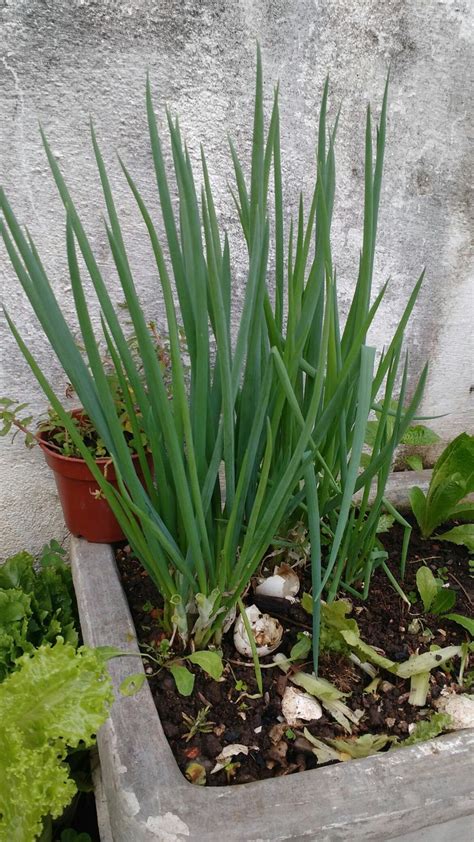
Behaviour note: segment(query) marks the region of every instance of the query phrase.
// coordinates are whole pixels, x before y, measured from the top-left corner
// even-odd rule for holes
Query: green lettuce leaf
[[[15,662],[22,654],[31,652],[40,645],[49,642],[53,643],[59,635],[67,642],[74,646],[78,644],[78,635],[76,629],[76,614],[71,572],[58,553],[48,553],[47,564],[43,564],[39,571],[34,570],[34,558],[29,553],[21,552],[9,558],[0,569],[0,682],[15,668]]]
[[[23,655],[19,660],[17,670],[4,680],[0,687],[0,842],[20,842],[33,841],[42,831],[42,816],[50,814],[54,819],[61,814],[76,792],[76,784],[69,778],[68,767],[64,762],[68,749],[77,748],[80,743],[87,747],[94,743],[96,733],[107,717],[113,698],[111,682],[101,659],[92,649],[83,646],[76,652],[72,646],[59,639],[54,646],[43,645],[31,655]]]
[[[325,679],[306,672],[298,671],[290,676],[290,681],[303,689],[323,702],[327,701],[332,702],[343,698],[347,695],[338,690],[334,685]]]
[[[413,455],[406,457],[406,464],[411,470],[415,471],[419,471],[423,470],[423,462],[422,458],[418,455]]]
[[[183,696],[190,696],[194,687],[195,678],[194,674],[183,665],[182,664],[172,663],[168,667],[175,681],[178,692]]]
[[[25,652],[31,652],[34,648],[33,644],[28,641],[28,627],[32,613],[30,596],[20,590],[10,589],[0,591],[0,683],[13,668],[17,658]]]
[[[393,742],[396,739],[385,734],[375,735],[369,733],[359,737],[328,739],[321,739],[315,738],[305,727],[304,735],[309,742],[314,746],[314,752],[317,757],[319,763],[325,763],[335,760],[344,761],[366,757],[378,752],[385,747],[389,742]]]
[[[422,600],[425,612],[429,611],[436,595],[439,589],[439,585],[431,570],[426,566],[422,566],[417,570],[416,577],[416,584]]]
[[[466,523],[466,524],[455,527],[448,531],[440,535],[436,535],[437,539],[450,542],[459,545],[464,545],[468,548],[469,552],[474,552],[474,523]]]
[[[473,638],[474,636],[474,619],[457,613],[450,613],[443,616],[445,617],[443,618],[448,619],[466,629]]]
[[[33,589],[35,576],[34,569],[34,557],[25,551],[22,551],[8,558],[0,568],[0,589],[20,589],[29,592]]]
[[[462,433],[447,446],[435,464],[428,492],[425,499],[422,491],[415,487],[410,494],[410,499],[413,510],[424,538],[430,536],[435,528],[448,520],[459,504],[470,492],[474,491],[474,436]]]
[[[206,650],[197,651],[187,657],[188,661],[201,667],[209,676],[215,680],[219,680],[221,678],[223,671],[223,664],[221,655],[218,652]]]
[[[452,719],[449,714],[437,712],[432,714],[430,718],[417,722],[414,729],[409,737],[405,740],[395,742],[392,748],[398,748],[413,745],[434,738],[445,731],[449,731],[452,726]]]
[[[341,633],[342,630],[351,631],[358,635],[359,631],[356,620],[347,616],[352,611],[352,605],[347,599],[340,599],[330,603],[321,602],[321,616],[320,647],[321,651],[332,651],[343,653],[348,651],[348,647]],[[312,615],[313,609],[313,602],[310,594],[304,592],[301,602],[303,609]]]
[[[385,734],[378,734],[376,735],[368,733],[356,738],[347,738],[327,739],[327,743],[342,755],[341,760],[364,758],[376,753],[385,747],[389,743],[395,739]]]

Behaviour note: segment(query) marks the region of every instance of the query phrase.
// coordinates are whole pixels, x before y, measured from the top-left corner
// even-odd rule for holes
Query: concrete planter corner
[[[471,842],[474,823],[474,729],[455,733],[409,748],[265,781],[232,787],[208,788],[191,785],[181,774],[165,736],[147,682],[134,697],[121,697],[117,690],[125,676],[142,670],[133,623],[117,571],[111,546],[94,544],[73,538],[71,548],[71,560],[84,641],[92,646],[111,645],[130,652],[132,657],[117,658],[108,663],[117,692],[111,715],[97,737],[101,765],[95,771],[99,823],[103,842],[222,842],[272,842],[276,840],[315,840],[322,842],[386,840],[397,842]]]

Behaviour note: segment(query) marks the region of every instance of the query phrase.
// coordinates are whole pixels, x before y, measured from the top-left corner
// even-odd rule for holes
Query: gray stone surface
[[[432,473],[432,469],[426,469],[421,471],[396,471],[391,473],[386,484],[385,495],[396,508],[401,511],[409,511],[411,508],[409,498],[410,490],[415,486],[419,487],[426,495],[430,484]],[[376,494],[376,484],[374,484],[369,495],[369,504],[373,502]],[[469,494],[464,500],[474,502],[474,494]],[[353,499],[356,501],[361,498],[361,492],[357,492]]]
[[[474,814],[474,731],[464,731],[416,746],[361,760],[258,783],[214,789],[191,786],[180,773],[163,732],[147,682],[133,698],[117,695],[110,717],[98,734],[103,790],[108,803],[110,826],[103,829],[117,842],[222,842],[267,842],[315,840],[319,842],[384,842],[389,839],[407,842],[447,842],[448,838],[468,842]],[[112,548],[74,539],[70,551],[84,641],[92,645],[111,645],[135,655],[138,651],[131,617],[116,571]],[[137,657],[122,657],[108,662],[115,687],[128,675],[142,669]]]
[[[316,111],[327,71],[332,81],[331,120],[343,102],[337,149],[339,184],[333,234],[341,298],[346,309],[355,279],[361,236],[364,109],[369,98],[377,111],[389,62],[392,78],[388,142],[375,275],[376,290],[389,275],[393,279],[371,339],[385,345],[421,267],[427,264],[426,282],[408,338],[415,376],[427,358],[431,366],[424,406],[426,414],[451,413],[435,423],[445,439],[473,425],[472,279],[469,258],[469,71],[472,42],[472,3],[468,0],[299,0],[290,4],[281,0],[154,0],[0,0],[0,177],[22,222],[30,227],[65,312],[74,324],[72,298],[66,271],[64,214],[52,183],[39,140],[38,119],[42,121],[83,216],[92,244],[118,302],[120,298],[101,220],[103,210],[88,135],[87,119],[91,113],[111,176],[131,258],[148,315],[161,317],[161,301],[146,236],[113,154],[118,147],[153,209],[156,205],[144,110],[144,70],[150,69],[161,126],[165,102],[178,114],[194,162],[202,139],[208,152],[220,223],[229,231],[235,255],[236,304],[246,268],[241,245],[235,242],[236,220],[227,185],[231,170],[225,135],[231,132],[242,155],[248,157],[254,77],[255,38],[261,41],[266,80],[265,100],[268,113],[274,81],[280,77],[285,205],[294,212],[301,185],[306,194],[313,178]],[[39,452],[26,455],[20,441],[0,448],[0,553],[5,555],[26,545],[33,550],[64,530],[51,474],[44,472]],[[59,366],[47,346],[0,248],[1,296],[60,395],[65,385]],[[44,407],[43,398],[0,318],[0,393],[30,400],[36,412]]]
[[[107,801],[103,785],[99,755],[97,749],[91,749],[90,761],[92,778],[94,789],[95,801],[98,825],[100,830],[100,842],[114,842],[111,826]]]

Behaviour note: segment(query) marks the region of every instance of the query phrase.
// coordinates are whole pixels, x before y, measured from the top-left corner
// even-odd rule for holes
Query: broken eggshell
[[[260,579],[258,584],[255,589],[256,594],[279,598],[284,598],[293,601],[300,588],[300,581],[298,576],[290,566],[286,565],[276,566],[272,575],[264,579]]]
[[[285,690],[282,700],[282,713],[288,725],[297,727],[303,721],[310,721],[321,718],[323,713],[322,708],[318,701],[312,696],[294,689],[293,687],[288,686]]]
[[[275,651],[280,644],[283,633],[283,628],[277,620],[269,615],[261,612],[256,605],[250,605],[245,610],[255,641],[258,656],[265,656]],[[242,617],[240,614],[236,621],[234,629],[234,644],[237,651],[246,657],[252,657],[252,650]]]
[[[474,698],[466,694],[459,694],[450,693],[442,689],[440,697],[433,703],[439,711],[445,713],[451,716],[452,722],[451,728],[454,730],[460,730],[474,727]]]

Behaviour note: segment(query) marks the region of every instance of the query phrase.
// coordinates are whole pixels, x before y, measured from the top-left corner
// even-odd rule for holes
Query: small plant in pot
[[[118,482],[109,449],[90,417],[81,406],[67,411],[67,418],[51,406],[34,427],[28,404],[5,396],[0,401],[0,436],[6,437],[13,431],[12,441],[19,432],[24,434],[26,447],[40,446],[48,466],[53,470],[67,528],[74,535],[98,543],[112,543],[125,539],[124,532],[101,489],[84,452],[84,447],[100,473],[118,492]],[[135,471],[146,489],[153,488],[153,463],[147,435],[144,429],[134,390],[127,378],[118,376],[114,369],[111,357],[106,353],[101,353],[105,379],[122,435],[129,451]],[[157,364],[170,399],[171,391],[169,342],[154,320],[149,320],[147,326]],[[143,370],[137,347],[136,335],[132,332],[125,339],[135,365],[139,387],[143,385]],[[64,393],[69,400],[75,397],[74,387],[70,383]],[[181,353],[185,358],[184,342],[181,338]],[[119,305],[123,310],[127,305]]]
[[[19,431],[24,434],[26,447],[40,446],[47,464],[53,470],[66,525],[73,535],[98,543],[109,543],[122,540],[125,535],[76,443],[73,439],[68,426],[53,408],[49,407],[45,416],[32,428],[33,416],[28,413],[28,405],[7,397],[0,399],[1,436],[6,436],[13,430],[13,439]],[[136,411],[132,389],[127,388],[126,393],[113,374],[107,376],[119,421],[137,473],[145,487],[153,482],[152,473],[152,463],[147,437],[140,424],[140,413]],[[93,459],[98,470],[118,490],[118,484],[111,457],[103,440],[87,413],[80,407],[67,412],[75,430]],[[67,396],[72,398],[72,389],[68,387]],[[162,356],[164,366],[167,357]]]

